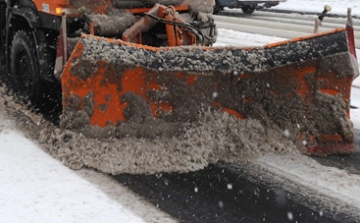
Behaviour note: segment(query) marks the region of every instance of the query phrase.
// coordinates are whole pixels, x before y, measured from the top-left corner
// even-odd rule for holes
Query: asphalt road
[[[218,166],[212,166],[200,171],[184,174],[142,175],[122,175],[114,176],[115,179],[126,186],[181,222],[200,222],[204,223],[219,222],[251,222],[267,222],[271,223],[294,222],[351,222],[346,220],[346,215],[338,215],[336,221],[322,212],[322,206],[312,210],[296,201],[289,192],[283,191],[280,184],[278,187],[270,187],[259,179],[256,183],[249,181],[246,176],[239,172],[233,172],[226,168]]]
[[[114,176],[115,179],[146,199],[165,212],[182,222],[197,222],[201,223],[222,222],[267,222],[271,223],[292,222],[325,222],[329,223],[333,222],[344,223],[358,222],[357,220],[349,219],[346,213],[329,213],[323,212],[324,207],[318,206],[310,208],[306,204],[306,198],[299,199],[295,191],[291,192],[284,190],[281,182],[270,182],[260,177],[250,180],[248,175],[241,169],[250,167],[246,165],[236,171],[223,164],[218,165],[213,165],[203,170],[184,174],[133,175],[126,174]],[[350,173],[360,175],[360,129],[355,129],[357,154],[355,155],[320,157],[312,157],[323,165],[335,167],[346,170]]]

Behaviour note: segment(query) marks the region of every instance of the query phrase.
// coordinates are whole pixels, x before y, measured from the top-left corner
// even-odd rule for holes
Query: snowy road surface
[[[11,122],[0,117],[0,222],[176,222],[172,217],[162,211],[154,205],[146,201],[139,195],[134,193],[107,176],[89,170],[75,171],[70,170],[41,150],[35,143],[24,137],[22,133],[15,129]],[[331,195],[330,200],[322,200],[328,203],[328,208],[340,208],[332,206],[338,202],[343,202],[352,207],[360,207],[360,180],[358,175],[350,174],[346,171],[320,165],[310,158],[302,156],[298,158],[278,156],[263,156],[254,165],[259,168],[265,168],[264,177],[274,174],[285,183],[284,178],[293,181],[304,197],[311,200],[313,194],[306,194],[305,187],[318,188],[318,196],[322,197],[322,194]],[[320,0],[290,0],[274,8],[282,9],[311,10],[317,10],[325,4],[332,4],[334,13],[343,13],[347,7],[354,7],[353,14],[360,17],[360,2],[356,0],[337,1],[333,0],[324,1]],[[276,37],[253,35],[222,29],[218,45],[233,45],[254,43],[262,45],[280,39]],[[352,93],[352,105],[360,108],[360,85],[356,80]],[[356,129],[360,129],[360,114],[356,108],[350,112]],[[286,216],[289,220],[294,219],[294,213],[289,211]],[[284,184],[290,190],[296,190],[290,184]],[[247,174],[254,176],[252,172]],[[322,217],[322,211],[318,215]]]
[[[0,119],[0,204],[0,222],[62,222],[131,222],[135,223],[148,222],[155,222],[159,219],[163,222],[173,222],[169,216],[164,214],[135,194],[121,185],[113,181],[110,177],[88,170],[72,171],[46,153],[33,142],[23,136],[21,132],[15,130],[10,122]]]
[[[245,15],[240,12],[234,16],[215,16],[215,20],[218,28],[243,32],[254,34],[261,34],[263,35],[280,37],[289,39],[312,34],[314,30],[315,19],[318,15],[305,15],[281,13],[275,13],[269,12],[257,11],[251,16]],[[343,27],[346,22],[346,10],[345,10],[342,17],[326,17],[323,22],[318,31],[321,32],[328,31],[339,27]],[[358,48],[360,47],[360,19],[353,19],[355,42]],[[221,30],[221,36],[223,31]],[[320,7],[319,11],[321,11]],[[235,14],[233,13],[229,15]]]

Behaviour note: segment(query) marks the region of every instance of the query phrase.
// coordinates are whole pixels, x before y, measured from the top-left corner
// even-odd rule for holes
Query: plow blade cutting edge
[[[62,74],[63,104],[62,127],[80,132],[89,137],[158,137],[172,137],[183,124],[197,121],[202,108],[230,113],[239,119],[256,119],[269,128],[276,125],[293,139],[307,154],[347,154],[355,152],[353,130],[349,115],[351,83],[358,74],[358,67],[354,47],[349,38],[349,30],[341,28],[333,31],[268,45],[260,48],[213,47],[191,46],[157,48],[129,43],[123,41],[87,35],[83,35],[72,54]],[[142,124],[148,131],[138,129]]]

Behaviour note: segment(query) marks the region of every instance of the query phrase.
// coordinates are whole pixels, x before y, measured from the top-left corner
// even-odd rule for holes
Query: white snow
[[[155,221],[159,218],[166,222],[173,222],[170,218],[146,202],[118,183],[106,176],[89,170],[75,171],[70,170],[61,163],[51,157],[42,150],[32,141],[24,137],[21,132],[14,129],[11,122],[0,119],[0,222],[70,222],[78,223],[101,222],[130,222],[137,223],[146,222],[142,218]]]
[[[343,0],[345,1],[339,0],[287,0],[286,2],[282,2],[278,5],[270,8],[270,9],[281,10],[285,10],[298,12],[302,12],[315,13],[317,14],[323,10],[325,5],[331,6],[331,11],[327,14],[340,15],[347,15],[347,8],[352,8],[352,14],[355,16],[360,16],[360,4],[358,0]],[[241,11],[241,9],[233,9],[225,8],[225,10],[234,11]]]
[[[281,3],[272,9],[290,10],[302,12],[306,12],[319,13],[319,9],[321,10],[323,9],[325,5],[330,5],[332,9],[329,13],[330,14],[346,15],[347,11],[347,8],[352,8],[352,14],[356,16],[360,16],[360,5],[359,0],[288,0],[285,2]]]
[[[348,204],[353,207],[360,207],[360,175],[348,174],[347,171],[332,167],[324,166],[307,156],[292,154],[278,155],[272,154],[268,154],[256,160],[258,164],[277,176],[285,178],[293,182],[296,182],[296,185],[301,185],[305,188],[308,188],[310,192],[319,190],[318,193],[331,197],[335,201],[341,200],[341,204]],[[302,195],[306,197],[306,194]]]
[[[12,123],[0,117],[0,222],[88,222],[145,222],[149,221],[172,222],[171,218],[124,187],[107,176],[89,170],[73,171],[67,168],[41,150],[35,143],[28,139],[20,132],[12,127]],[[293,178],[303,184],[327,188],[334,196],[347,198],[351,197],[351,203],[360,206],[360,180],[358,176],[354,176],[334,168],[325,167],[305,157],[299,160],[277,156],[265,156],[258,160],[259,163],[276,172]],[[288,0],[274,8],[279,9],[289,9],[301,11],[311,11],[316,12],[326,4],[331,5],[333,14],[345,14],[348,7],[353,7],[353,15],[360,16],[360,0]],[[217,45],[259,45],[282,40],[281,38],[247,34],[223,29],[219,29],[220,34]],[[352,93],[352,105],[360,107],[360,81],[355,81],[355,86]],[[360,112],[357,109],[350,111],[355,128],[360,129]],[[232,189],[232,185],[228,185],[228,190]],[[223,206],[221,201],[218,206]]]

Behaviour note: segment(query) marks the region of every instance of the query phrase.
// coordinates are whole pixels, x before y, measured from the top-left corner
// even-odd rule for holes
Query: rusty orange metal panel
[[[251,48],[179,47],[158,48],[128,43],[118,40],[87,36],[85,35],[76,47],[66,67],[62,77],[64,108],[75,112],[84,110],[83,106],[86,98],[91,98],[92,112],[87,112],[91,126],[105,127],[128,121],[133,113],[145,106],[153,118],[162,119],[166,122],[186,122],[196,119],[197,110],[204,106],[223,111],[240,119],[249,118],[263,120],[264,116],[282,129],[289,129],[296,134],[295,138],[301,142],[308,153],[315,154],[354,153],[354,137],[349,117],[351,84],[355,75],[344,29],[339,29],[332,32],[299,39],[283,44],[276,44],[262,48]],[[106,49],[102,51],[98,50],[94,53],[91,49]],[[73,103],[75,97],[81,103]],[[82,65],[85,69],[76,69]],[[291,57],[286,53],[291,51]]]

